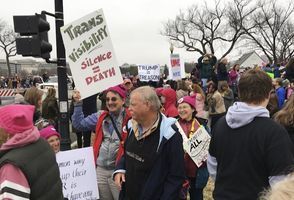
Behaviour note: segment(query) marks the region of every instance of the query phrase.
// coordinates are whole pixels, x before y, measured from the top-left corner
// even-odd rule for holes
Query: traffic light
[[[46,19],[46,15],[42,13],[43,14],[39,14],[24,16],[13,16],[15,33],[19,33],[20,37],[16,38],[16,44],[17,54],[22,54],[20,55],[24,56],[40,57],[44,59],[50,59],[50,53],[52,50],[52,45],[48,41],[48,31],[50,30],[50,26]]]

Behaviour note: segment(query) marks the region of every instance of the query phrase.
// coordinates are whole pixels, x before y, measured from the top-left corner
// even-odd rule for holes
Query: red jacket
[[[176,106],[177,100],[176,95],[176,91],[170,88],[166,88],[162,90],[161,95],[165,97],[165,102],[163,106],[165,110],[165,112],[164,114],[168,117],[177,117],[178,115],[178,111]]]
[[[100,115],[100,116],[97,122],[96,128],[96,132],[94,141],[93,145],[94,157],[95,164],[99,154],[99,152],[101,144],[102,143],[104,134],[103,133],[102,124],[105,118],[106,117],[107,117],[109,113],[106,111]],[[123,141],[120,142],[119,148],[116,159],[116,164],[119,159],[120,159],[124,152],[124,141],[126,140],[127,136],[127,132],[125,127],[128,121],[131,117],[130,113],[127,108],[126,110],[125,108],[126,114],[123,120],[122,127],[123,127],[122,129],[121,136]]]

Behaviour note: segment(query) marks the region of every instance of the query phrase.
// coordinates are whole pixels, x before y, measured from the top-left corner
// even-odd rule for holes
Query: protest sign
[[[181,73],[181,67],[180,58],[179,54],[171,54],[170,60],[171,62],[171,71],[172,79],[174,80],[178,80],[182,78]]]
[[[99,199],[99,196],[97,182],[95,166],[94,159],[93,150],[92,146],[87,148],[84,148],[60,152],[56,154],[56,159],[59,167],[61,180],[63,185],[63,193],[64,197],[70,200],[94,200]]]
[[[61,28],[61,32],[66,52],[66,58],[68,62],[77,88],[80,92],[83,99],[106,89],[109,87],[117,85],[123,82],[120,70],[118,66],[108,28],[102,9],[91,13],[84,17],[62,27]]]
[[[152,81],[159,81],[160,77],[160,65],[138,65],[138,73],[140,81],[147,81],[147,82],[151,80]]]
[[[207,160],[209,146],[211,137],[203,126],[201,126],[193,133],[192,137],[188,138],[187,137],[183,130],[178,122],[176,124],[183,138],[183,147],[184,149],[188,154],[197,166],[198,167],[202,166],[202,162]]]

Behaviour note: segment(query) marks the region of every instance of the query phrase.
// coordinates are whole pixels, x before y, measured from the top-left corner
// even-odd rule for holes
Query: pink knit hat
[[[0,108],[0,128],[3,128],[7,133],[11,134],[15,134],[24,132],[24,131],[32,129],[34,125],[33,124],[33,117],[35,109],[35,107],[31,105],[27,105],[11,104],[13,105],[9,105],[1,107]]]
[[[179,99],[178,101],[178,105],[182,103],[187,103],[194,109],[196,109],[195,105],[196,101],[196,95],[192,95],[194,96],[185,96]]]
[[[46,140],[52,136],[56,135],[57,136],[60,138],[61,137],[60,135],[52,125],[49,126],[40,130],[40,136],[45,139],[46,139]]]
[[[116,85],[118,86],[114,86],[107,89],[106,92],[112,91],[118,93],[121,97],[123,99],[127,98],[126,97],[126,92],[125,88],[121,85]]]

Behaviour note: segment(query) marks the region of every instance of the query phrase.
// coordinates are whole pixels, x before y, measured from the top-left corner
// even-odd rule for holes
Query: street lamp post
[[[171,54],[173,54],[174,48],[173,44],[171,42],[170,45],[170,50]]]
[[[173,65],[172,62],[172,57],[174,49],[174,47],[172,43],[170,43],[170,49],[169,47],[170,51],[170,57],[171,67]],[[167,77],[170,77],[170,74],[173,74],[170,72],[172,72],[170,68],[168,71]]]

